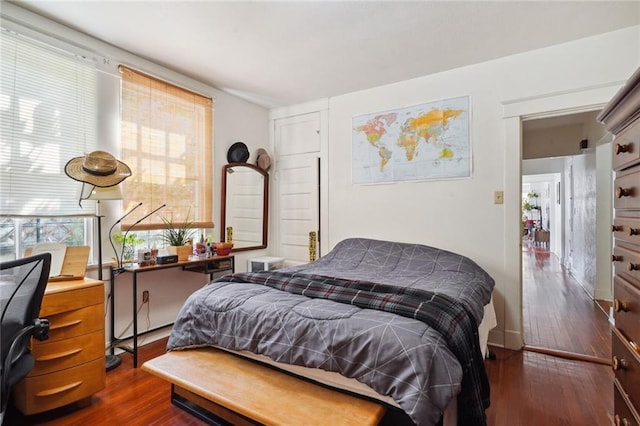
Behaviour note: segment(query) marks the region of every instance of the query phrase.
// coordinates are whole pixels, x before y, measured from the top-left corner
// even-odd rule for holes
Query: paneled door
[[[318,113],[313,113],[280,119],[275,121],[276,164],[278,256],[284,257],[288,265],[309,263],[309,233],[313,231],[319,234],[320,214],[320,118]],[[320,236],[318,235],[317,253],[320,253]]]

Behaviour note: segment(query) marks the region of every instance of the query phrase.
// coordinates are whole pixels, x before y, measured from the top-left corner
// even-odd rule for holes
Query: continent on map
[[[442,158],[452,159],[454,157],[454,153],[453,152],[450,148],[446,147],[441,150],[439,157]]]
[[[397,145],[405,150],[407,161],[413,161],[418,144],[422,139],[426,144],[430,141],[437,141],[438,138],[446,128],[450,120],[458,116],[465,111],[461,109],[434,109],[416,117],[411,117],[407,119],[402,127],[397,141]],[[446,148],[440,153],[440,158],[453,158],[453,153],[450,148]]]
[[[359,132],[364,132],[367,138],[368,142],[374,146],[379,146],[377,145],[381,138],[387,131],[386,127],[394,123],[397,117],[397,113],[389,113],[387,114],[379,115],[370,120],[363,125],[357,126],[355,130]]]
[[[388,148],[383,145],[379,147],[378,152],[379,155],[381,160],[380,163],[380,171],[383,171],[388,162],[392,156],[392,152]]]

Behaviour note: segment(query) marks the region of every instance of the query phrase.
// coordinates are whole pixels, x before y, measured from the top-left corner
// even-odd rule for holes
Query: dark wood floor
[[[570,360],[529,351],[508,351],[493,347],[498,359],[486,361],[491,387],[491,405],[487,411],[488,425],[493,426],[539,425],[550,426],[589,426],[613,424],[613,373],[609,366],[590,362]]]
[[[486,362],[491,388],[491,405],[487,412],[488,426],[548,425],[579,426],[612,425],[613,399],[613,374],[609,366],[597,363],[566,359],[529,351],[512,351],[491,347],[497,358]],[[131,355],[123,354],[123,365],[107,374],[107,388],[93,397],[93,405],[83,408],[69,408],[26,418],[10,407],[5,420],[5,426],[44,425],[48,426],[121,424],[132,425],[205,425],[200,421],[170,404],[168,384],[138,369],[133,369]],[[562,350],[572,351],[592,348],[591,356],[605,356],[610,345],[600,350],[600,337],[592,338],[590,327],[567,325],[555,315],[554,310],[544,310],[539,307],[558,303],[556,294],[551,301],[543,296],[549,293],[537,288],[526,303],[528,328],[537,330],[535,342],[533,333],[525,335],[538,345],[554,340]],[[560,275],[559,283],[567,283],[548,257],[525,254],[532,269],[524,274],[540,274],[554,280]],[[143,346],[140,355],[142,361],[163,354],[165,340]],[[566,300],[576,315],[585,317],[594,313],[589,304],[576,303]],[[557,332],[568,339],[553,338],[544,334]],[[532,327],[534,315],[539,317],[538,326]],[[560,292],[567,294],[571,291],[566,288]],[[576,341],[576,347],[567,343]],[[545,319],[549,326],[544,326]]]
[[[611,358],[611,336],[610,325],[602,306],[592,300],[576,280],[564,270],[557,257],[547,249],[535,246],[531,241],[523,240],[523,322],[525,344],[533,346],[580,354],[603,359],[608,363]]]

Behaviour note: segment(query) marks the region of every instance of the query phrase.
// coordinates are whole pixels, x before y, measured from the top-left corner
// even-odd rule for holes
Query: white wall
[[[594,288],[594,299],[613,301],[613,269],[611,259],[612,254],[613,238],[610,226],[613,222],[613,174],[611,166],[613,157],[611,136],[605,136],[605,143],[599,144],[596,148],[596,221],[598,225],[596,231],[596,239],[598,243],[596,249],[596,280]],[[604,191],[605,187],[610,191]]]
[[[584,155],[572,156],[573,172],[573,211],[570,213],[574,219],[574,223],[572,235],[573,244],[572,259],[570,271],[576,280],[583,286],[590,296],[594,296],[596,272],[596,164],[595,151],[589,151]]]
[[[523,159],[530,159],[580,154],[579,143],[583,136],[583,126],[578,124],[571,125],[561,126],[548,129],[530,130],[526,132],[525,139],[523,145]]]
[[[328,177],[322,184],[328,186],[329,223],[323,251],[327,251],[343,238],[358,236],[422,243],[458,252],[473,259],[486,269],[496,280],[494,296],[499,324],[492,334],[492,342],[518,348],[522,342],[519,242],[520,198],[520,115],[585,106],[581,92],[588,92],[589,102],[604,104],[638,66],[638,26],[627,29],[437,74],[331,98],[329,102],[329,130]],[[468,179],[367,186],[351,185],[351,120],[353,116],[466,95],[471,97],[471,138],[473,145],[473,176]],[[492,204],[495,190],[505,190],[505,205]]]

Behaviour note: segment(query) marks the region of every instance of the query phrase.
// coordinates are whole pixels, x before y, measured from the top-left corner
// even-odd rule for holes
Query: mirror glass
[[[267,172],[254,165],[246,163],[231,163],[224,166],[222,172],[222,192],[220,241],[227,241],[228,230],[230,226],[232,233],[233,251],[267,248],[268,194],[268,184],[269,176]]]

